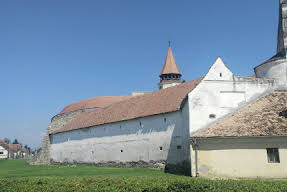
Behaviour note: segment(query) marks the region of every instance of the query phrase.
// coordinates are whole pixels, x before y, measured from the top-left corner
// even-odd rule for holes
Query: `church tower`
[[[286,58],[287,42],[287,0],[279,0],[279,21],[278,26],[277,47],[277,51],[276,55],[254,68],[255,74],[257,78],[265,78],[274,79],[275,83],[276,89],[282,90],[286,90],[287,88],[287,62]]]
[[[287,0],[280,0],[279,11],[279,19],[278,28],[277,45],[277,55],[286,56],[287,40],[287,8]]]
[[[160,78],[160,82],[158,83],[159,89],[163,89],[177,85],[182,83],[183,82],[181,79],[182,74],[181,73],[179,70],[172,52],[170,45],[169,46],[167,54],[164,65],[161,72],[159,76]]]

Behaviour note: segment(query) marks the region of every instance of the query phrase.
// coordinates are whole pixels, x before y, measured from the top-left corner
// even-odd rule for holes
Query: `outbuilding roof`
[[[73,103],[65,107],[59,114],[61,114],[65,113],[79,110],[84,109],[98,108],[102,108],[117,102],[123,101],[124,100],[130,98],[134,96],[103,96],[101,97],[97,97],[88,99]]]
[[[216,124],[192,136],[193,137],[224,137],[259,136],[280,136],[287,135],[287,92],[273,92],[259,99],[255,102],[251,104],[223,120],[220,121]]]
[[[198,78],[198,79],[188,82],[172,87],[164,89],[159,90],[146,95],[134,97],[108,106],[102,109],[97,110],[88,112],[85,112],[75,116],[74,118],[61,129],[50,132],[52,134],[63,132],[94,126],[103,124],[129,120],[137,118],[155,115],[165,113],[176,111],[180,109],[183,101],[189,92],[191,92],[200,82],[202,78]]]

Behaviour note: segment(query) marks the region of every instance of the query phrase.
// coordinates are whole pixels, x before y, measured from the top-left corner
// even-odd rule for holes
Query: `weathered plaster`
[[[257,78],[270,78],[275,79],[275,84],[277,89],[286,89],[287,87],[287,62],[286,57],[285,59],[281,59],[269,62],[266,63],[259,66],[254,69]]]
[[[190,130],[190,134],[192,135],[197,132],[206,128],[241,107],[258,98],[273,89],[273,80],[265,79],[252,78],[242,77],[238,77],[234,76],[232,72],[228,69],[221,59],[217,59],[199,85],[188,95],[189,99]]]
[[[226,177],[241,178],[239,177],[254,178],[260,177],[265,178],[287,178],[287,137],[252,137],[248,138],[215,138],[197,139],[198,151],[198,172],[201,177]],[[279,148],[280,163],[268,163],[266,148]],[[193,171],[193,176],[195,173],[195,159],[192,163]],[[192,151],[191,155],[194,156],[194,146],[191,145]]]

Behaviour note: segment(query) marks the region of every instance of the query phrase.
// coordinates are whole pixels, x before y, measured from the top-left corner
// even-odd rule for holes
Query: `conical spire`
[[[277,46],[277,55],[280,55],[284,56],[286,55],[287,43],[287,10],[286,12],[287,4],[287,0],[279,0],[280,3],[279,8],[279,18],[278,29]]]
[[[160,82],[158,83],[159,89],[163,89],[180,84],[183,82],[181,79],[182,74],[181,73],[179,70],[173,55],[172,51],[170,47],[170,43],[169,41],[169,46],[167,54],[164,65],[160,74]]]
[[[167,74],[177,74],[181,76],[181,72],[179,70],[174,57],[172,51],[170,47],[169,46],[168,50],[164,65],[161,72],[159,76],[161,76]]]

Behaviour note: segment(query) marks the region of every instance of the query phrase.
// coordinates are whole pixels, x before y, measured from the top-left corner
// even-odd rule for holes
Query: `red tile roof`
[[[173,55],[171,48],[169,48],[168,51],[164,65],[161,72],[159,76],[160,76],[164,74],[180,74],[181,76],[181,72],[179,70]]]
[[[192,137],[230,137],[253,136],[280,136],[287,135],[287,92],[274,92],[259,99],[255,102],[226,118],[220,121],[214,125],[196,134]],[[279,114],[282,113],[282,115]]]
[[[79,102],[73,103],[65,107],[59,114],[75,111],[82,109],[98,108],[102,108],[117,102],[123,101],[124,100],[130,98],[134,96],[103,96],[101,97],[97,97],[84,100],[83,100]]]
[[[2,140],[0,140],[0,146],[1,144],[4,148],[8,148],[8,144],[6,143]]]
[[[21,149],[21,145],[19,144],[8,144],[9,149],[13,151],[20,151]]]
[[[103,124],[134,119],[137,118],[149,116],[176,111],[179,110],[183,101],[186,97],[188,93],[192,91],[200,82],[202,78],[200,78],[195,80],[181,84],[177,86],[159,90],[142,96],[139,96],[113,104],[105,108],[98,110],[87,112],[82,113],[76,116],[67,124],[63,128],[49,132],[52,134],[69,131],[77,129],[89,127]]]

